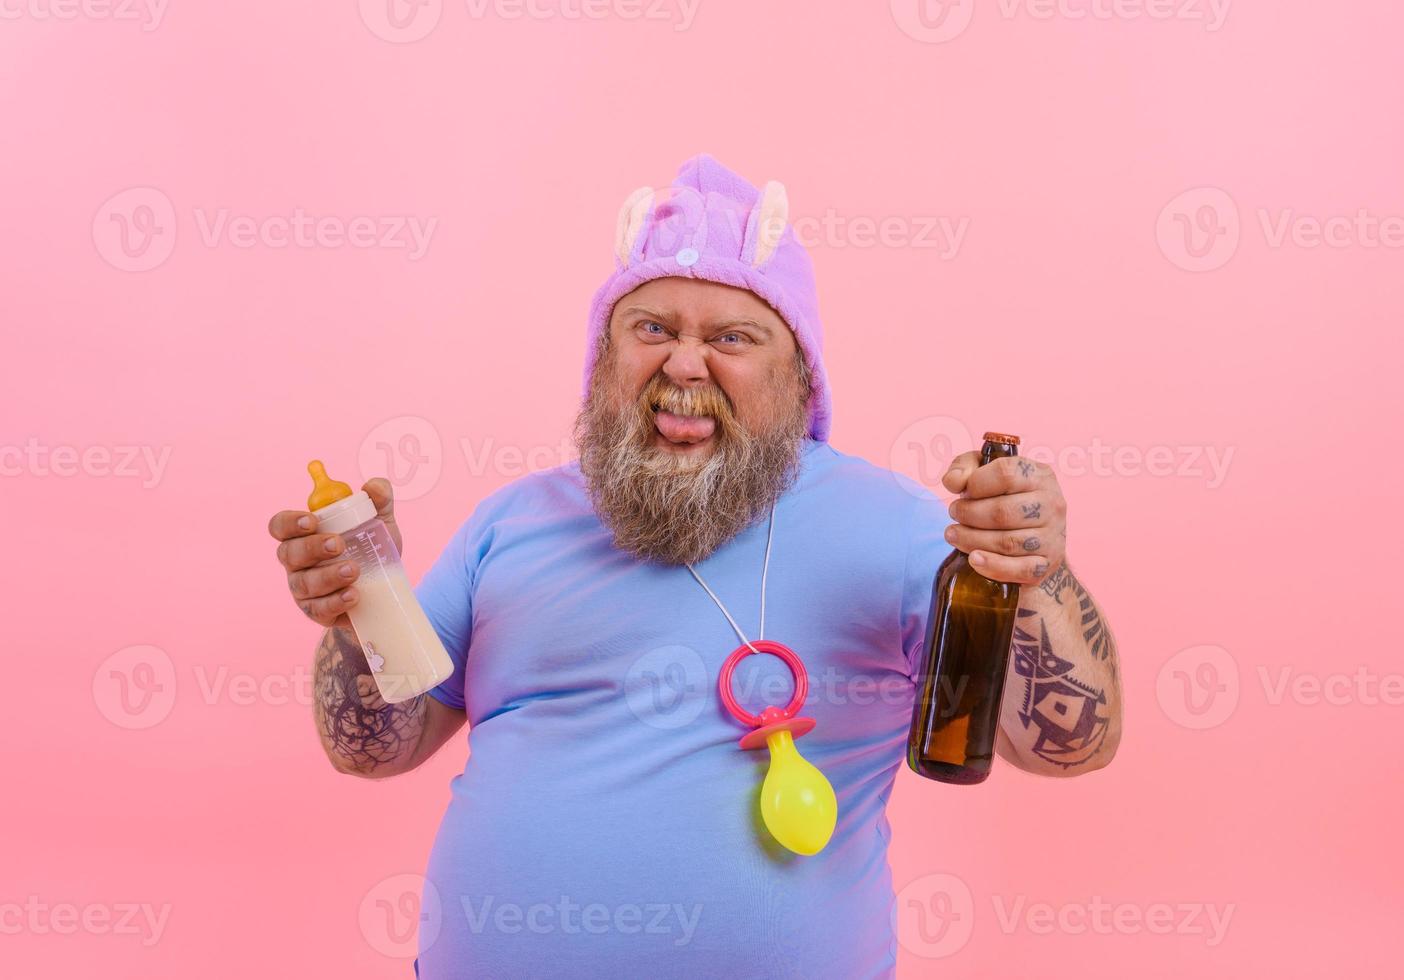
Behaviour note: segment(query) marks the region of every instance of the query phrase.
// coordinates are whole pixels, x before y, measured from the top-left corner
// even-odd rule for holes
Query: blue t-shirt
[[[838,795],[838,827],[826,848],[814,856],[797,856],[773,842],[760,819],[758,800],[769,751],[743,751],[736,742],[747,730],[724,709],[715,687],[722,662],[741,643],[726,618],[685,567],[642,562],[616,548],[590,503],[577,461],[516,480],[482,500],[417,587],[418,596],[454,661],[455,672],[432,696],[468,713],[470,756],[451,786],[451,798],[428,863],[425,908],[439,908],[433,928],[422,927],[417,972],[420,978],[808,977],[852,980],[893,975],[896,949],[885,805],[904,755],[933,579],[947,553],[945,504],[915,481],[809,440],[797,480],[777,501],[767,589],[765,638],[790,646],[807,666],[810,690],[802,712],[818,725],[795,744],[829,779]],[[695,567],[749,637],[756,639],[767,522],[765,514]],[[753,713],[792,698],[790,672],[778,658],[763,653],[743,658],[733,681],[739,702]]]

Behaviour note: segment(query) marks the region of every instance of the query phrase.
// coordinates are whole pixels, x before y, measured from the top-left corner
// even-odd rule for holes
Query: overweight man
[[[684,162],[671,188],[631,193],[617,216],[613,271],[594,297],[588,325],[582,406],[574,424],[578,460],[514,480],[477,503],[415,590],[455,665],[451,677],[426,694],[394,706],[382,702],[346,612],[357,603],[356,570],[339,535],[320,533],[310,513],[282,511],[269,522],[294,600],[325,631],[315,656],[316,718],[324,750],[337,771],[371,779],[413,770],[467,727],[470,756],[452,791],[424,876],[442,912],[437,930],[422,930],[415,968],[419,978],[891,978],[897,950],[885,807],[905,751],[935,574],[953,547],[991,579],[1020,584],[1021,655],[1012,654],[996,750],[1008,764],[1042,776],[1073,777],[1107,765],[1122,729],[1116,646],[1098,605],[1067,564],[1065,499],[1049,466],[1016,457],[978,467],[975,452],[951,460],[942,484],[957,497],[948,508],[924,487],[828,444],[832,408],[811,261],[790,228],[785,187],[772,180],[759,189],[704,154]],[[757,814],[767,754],[739,748],[745,730],[721,704],[716,677],[731,650],[760,637],[787,645],[803,661],[810,687],[802,712],[818,725],[795,744],[835,787],[838,822],[825,849],[805,857],[778,846]],[[782,661],[764,653],[740,661],[733,695],[751,712],[790,701],[793,677]],[[925,797],[934,825],[971,790],[930,786]],[[379,477],[364,485],[398,543],[390,482]],[[895,382],[911,367],[889,337]]]

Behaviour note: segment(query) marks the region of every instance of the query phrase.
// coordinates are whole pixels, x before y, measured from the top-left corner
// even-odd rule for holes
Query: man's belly
[[[840,826],[824,852],[805,858],[776,846],[758,819],[757,797],[766,760],[726,749],[695,755],[661,768],[644,765],[625,778],[551,767],[547,758],[525,767],[486,744],[457,780],[425,874],[440,910],[439,921],[422,927],[418,965],[420,980],[455,978],[621,977],[840,978],[890,977],[894,967],[891,879],[876,809],[855,798],[840,801]]]

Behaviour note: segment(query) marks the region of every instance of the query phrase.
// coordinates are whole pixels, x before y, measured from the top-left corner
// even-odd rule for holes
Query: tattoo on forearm
[[[1113,669],[1115,669],[1115,645],[1114,640],[1090,594],[1074,576],[1067,564],[1063,563],[1055,572],[1042,582],[1039,588],[1059,603],[1063,603],[1063,593],[1070,590],[1078,600],[1083,636],[1093,654],[1100,660],[1113,659]]]
[[[1062,603],[1061,594],[1068,586],[1072,576],[1069,568],[1065,562],[1040,585],[1041,589],[1060,604]]]
[[[1040,759],[1068,768],[1086,763],[1104,746],[1110,720],[1106,692],[1083,683],[1070,675],[1074,664],[1057,656],[1053,650],[1046,625],[1040,616],[1037,621],[1038,636],[1029,631],[1036,626],[1030,618],[1039,616],[1035,611],[1019,609],[1013,639],[1015,673],[1024,687],[1017,716],[1026,731],[1036,730],[1037,738],[1031,750]]]
[[[368,774],[391,765],[404,763],[406,754],[412,752],[422,734],[428,706],[424,695],[398,704],[387,704],[383,699],[360,646],[352,632],[343,628],[328,629],[316,654],[314,681],[316,693],[315,712],[321,736],[328,751],[348,769],[361,774]]]

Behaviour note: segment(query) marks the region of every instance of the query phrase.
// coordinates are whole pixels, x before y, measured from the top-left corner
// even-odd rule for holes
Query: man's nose
[[[687,388],[705,384],[710,381],[705,344],[682,338],[674,347],[663,366],[663,370],[670,380],[680,387]]]

